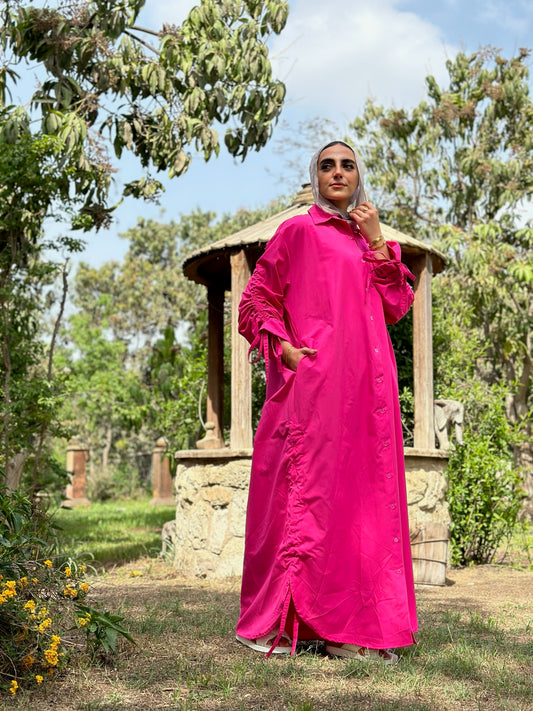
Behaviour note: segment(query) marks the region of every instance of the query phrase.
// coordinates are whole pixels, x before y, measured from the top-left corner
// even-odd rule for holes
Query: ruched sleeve
[[[289,264],[287,247],[282,233],[278,232],[268,243],[265,251],[258,261],[248,284],[242,296],[239,308],[239,331],[251,345],[249,353],[258,348],[259,355],[263,355],[267,363],[271,355],[279,359],[281,355],[280,339],[291,341],[284,320],[284,294],[288,284],[287,277]]]
[[[413,290],[407,281],[407,278],[414,280],[414,276],[401,261],[401,251],[399,245],[395,242],[387,242],[392,259],[380,259],[375,252],[369,251],[364,253],[363,258],[370,266],[369,282],[381,296],[385,317],[386,324],[394,324],[406,314],[411,306],[414,299]]]

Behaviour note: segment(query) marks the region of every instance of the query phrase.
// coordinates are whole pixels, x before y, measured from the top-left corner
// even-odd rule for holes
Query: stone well
[[[175,490],[177,503],[176,516],[175,569],[185,574],[205,578],[240,575],[242,571],[246,510],[252,450],[233,451],[226,449],[213,450],[190,450],[178,452]],[[409,518],[412,537],[424,530],[434,530],[437,524],[446,532],[449,525],[448,505],[445,499],[447,484],[445,473],[447,454],[438,450],[422,450],[405,448],[405,457]],[[415,565],[415,582],[430,582],[417,578],[417,566]],[[443,580],[434,580],[432,584],[443,584]]]

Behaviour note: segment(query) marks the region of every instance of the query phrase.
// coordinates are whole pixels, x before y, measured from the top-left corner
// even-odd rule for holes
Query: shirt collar
[[[314,204],[309,208],[308,212],[312,219],[315,224],[321,224],[327,222],[331,220],[340,221],[345,224],[349,224],[348,221],[339,216],[328,213],[322,209],[316,204]]]

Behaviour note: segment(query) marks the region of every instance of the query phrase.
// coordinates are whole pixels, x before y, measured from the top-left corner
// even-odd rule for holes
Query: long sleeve
[[[268,361],[270,347],[271,353],[277,356],[281,355],[279,340],[291,340],[284,321],[284,310],[283,306],[284,294],[287,284],[288,256],[285,241],[279,231],[269,242],[264,253],[258,261],[248,284],[243,294],[239,308],[239,332],[250,342],[250,352],[257,348],[260,354]]]
[[[408,277],[414,280],[414,276],[401,261],[401,251],[399,245],[394,242],[387,242],[388,246],[392,256],[391,259],[381,259],[373,252],[369,251],[364,254],[363,258],[368,264],[370,268],[369,281],[381,296],[385,317],[386,324],[394,324],[406,314],[411,306],[414,299],[414,293],[407,281]]]

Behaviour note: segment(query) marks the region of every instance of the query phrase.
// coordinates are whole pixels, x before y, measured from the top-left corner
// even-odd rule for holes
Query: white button
[[[393,473],[389,472],[386,475],[386,476],[388,479],[392,478],[392,474]]]
[[[372,315],[370,317],[371,322],[372,321],[374,320],[374,319]]]
[[[376,378],[376,379],[378,383],[382,383],[383,382],[383,378],[380,377]]]
[[[396,536],[394,539],[395,544],[396,542],[397,544],[399,540]]]
[[[379,353],[379,349],[377,348],[374,349],[376,353]]]
[[[390,445],[390,441],[387,440],[383,442],[384,446],[385,447],[389,447]]]
[[[392,504],[391,507],[392,510],[395,510],[396,506],[395,504]]]

